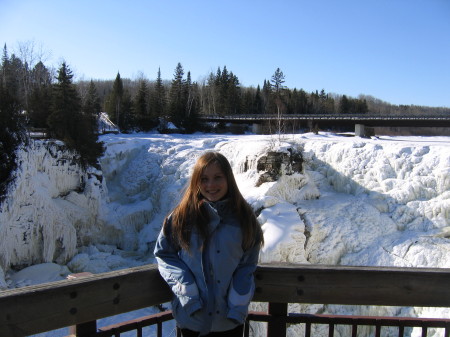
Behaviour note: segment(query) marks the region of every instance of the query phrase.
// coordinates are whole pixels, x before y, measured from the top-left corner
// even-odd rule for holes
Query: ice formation
[[[8,267],[55,262],[68,267],[71,272],[103,272],[145,263],[153,263],[152,246],[163,220],[178,200],[198,156],[209,149],[219,151],[229,158],[242,193],[257,212],[264,231],[266,245],[261,254],[260,262],[281,262],[355,265],[450,268],[450,142],[448,137],[372,138],[340,137],[325,133],[284,136],[280,138],[251,135],[161,135],[157,134],[109,135],[101,136],[107,147],[101,162],[101,170],[82,171],[58,143],[36,143],[28,150],[20,153],[21,167],[14,187],[0,212],[0,288],[24,285]],[[284,174],[276,181],[257,184],[261,174],[257,169],[257,160],[270,151],[303,153],[303,171]],[[396,308],[357,309],[340,307],[293,305],[292,311],[345,313],[356,309],[359,313],[389,315],[401,314],[437,317],[450,314],[448,309]],[[299,327],[289,327],[289,336],[297,335]],[[345,329],[337,334],[345,336]]]

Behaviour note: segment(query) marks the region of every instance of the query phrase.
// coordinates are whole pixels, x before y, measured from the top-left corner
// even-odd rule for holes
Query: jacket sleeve
[[[228,294],[228,306],[229,308],[227,316],[230,319],[242,324],[244,322],[248,312],[248,307],[254,293],[255,287],[253,275],[256,269],[258,261],[260,249],[260,245],[258,244],[245,252],[240,262],[233,275],[233,277]]]
[[[198,288],[193,275],[191,271],[178,255],[178,251],[174,246],[170,237],[164,235],[163,228],[158,237],[155,247],[154,252],[158,265],[158,269],[161,275],[170,287],[172,291],[188,314],[190,315],[202,308],[201,300],[199,294]]]

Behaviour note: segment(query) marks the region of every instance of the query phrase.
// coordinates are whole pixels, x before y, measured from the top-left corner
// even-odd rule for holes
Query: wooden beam
[[[61,281],[9,290],[0,292],[0,331],[6,336],[25,336],[69,326],[74,326],[102,318],[151,306],[169,301],[172,293],[159,274],[156,265],[144,266],[89,276],[77,279]]]
[[[256,292],[253,300],[265,302],[300,303],[366,305],[399,306],[450,307],[450,269],[412,268],[374,267],[331,266],[319,265],[270,265],[259,265],[255,274],[256,282]]]

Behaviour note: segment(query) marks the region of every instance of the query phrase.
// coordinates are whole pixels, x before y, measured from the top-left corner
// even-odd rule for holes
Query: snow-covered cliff
[[[19,152],[19,169],[16,174],[16,179],[5,202],[1,205],[0,218],[0,257],[1,267],[8,270],[11,265],[17,267],[46,262],[56,262],[65,265],[77,252],[77,247],[101,241],[103,237],[108,236],[109,229],[104,229],[104,223],[101,219],[102,205],[106,196],[100,173],[92,169],[86,172],[75,162],[73,153],[68,152],[63,144],[58,142],[32,142],[29,148]]]
[[[229,159],[242,193],[258,213],[264,232],[266,242],[260,257],[261,262],[279,262],[450,268],[450,137],[375,138],[341,137],[328,134],[288,135],[279,139],[271,136],[183,135],[138,134],[134,135],[104,135],[106,151],[101,161],[101,171],[83,172],[59,143],[35,143],[28,151],[20,153],[21,166],[14,189],[0,210],[0,261],[7,275],[0,270],[0,287],[32,284],[33,280],[23,281],[8,267],[50,262],[66,265],[73,272],[101,272],[146,263],[153,263],[152,246],[164,218],[176,203],[187,180],[196,158],[206,150],[218,150]],[[277,181],[261,183],[258,160],[269,152],[301,153],[304,159],[302,172],[286,172],[286,167],[280,168],[281,175]],[[341,313],[352,309],[338,307],[304,306],[291,309],[306,312],[326,311]],[[417,315],[436,316],[449,315],[448,308],[434,312],[415,309]],[[398,309],[383,309],[386,315],[399,313]],[[295,335],[299,332],[293,326],[289,334]]]

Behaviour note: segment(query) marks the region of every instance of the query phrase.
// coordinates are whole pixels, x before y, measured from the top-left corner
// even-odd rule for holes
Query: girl
[[[254,281],[253,276],[258,260],[260,248],[263,243],[263,233],[254,213],[239,191],[228,160],[218,152],[207,152],[197,160],[188,186],[180,202],[166,219],[158,238],[154,251],[160,273],[171,288],[174,294],[172,305],[173,314],[183,336],[242,336],[245,318],[248,312],[248,306],[254,292]]]

